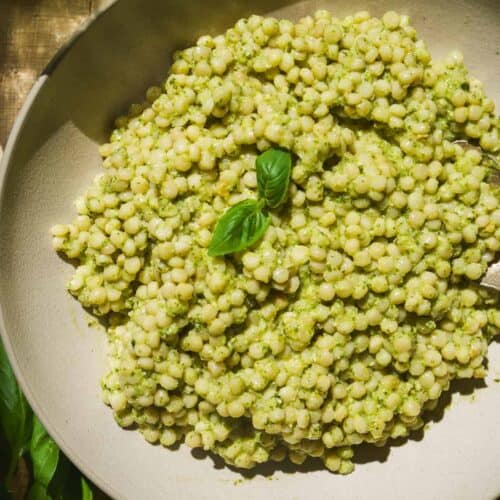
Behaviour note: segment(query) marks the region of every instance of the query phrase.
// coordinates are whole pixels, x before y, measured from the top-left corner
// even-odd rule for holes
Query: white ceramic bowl
[[[431,424],[424,437],[377,451],[365,450],[354,473],[344,478],[316,468],[278,469],[270,479],[265,470],[246,481],[234,470],[215,467],[211,458],[195,459],[184,445],[176,452],[147,444],[138,433],[124,431],[115,424],[110,410],[101,403],[99,381],[105,370],[105,340],[103,332],[87,326],[88,317],[63,288],[73,269],[53,252],[48,230],[53,223],[71,219],[74,214],[73,201],[99,170],[98,143],[105,140],[114,117],[144,93],[149,84],[160,82],[166,72],[172,50],[190,45],[199,34],[221,32],[244,15],[274,11],[279,16],[295,19],[318,8],[327,8],[341,16],[366,8],[376,16],[391,8],[408,14],[436,58],[455,48],[461,49],[473,74],[484,81],[488,94],[500,104],[500,2],[496,0],[344,0],[293,2],[282,0],[121,0],[84,27],[76,38],[61,51],[36,83],[13,128],[0,168],[2,187],[0,203],[0,329],[12,364],[31,405],[64,451],[94,482],[116,499],[140,500],[173,499],[268,499],[285,500],[310,498],[436,500],[490,500],[500,493],[500,443],[498,428],[500,413],[500,385],[491,382],[500,369],[499,345],[490,346],[490,377],[472,402],[470,397],[458,395],[442,420]]]

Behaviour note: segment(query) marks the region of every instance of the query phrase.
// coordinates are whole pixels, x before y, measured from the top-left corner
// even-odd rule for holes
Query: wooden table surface
[[[35,80],[57,50],[92,12],[105,4],[109,0],[0,0],[0,146],[4,146],[16,115]]]

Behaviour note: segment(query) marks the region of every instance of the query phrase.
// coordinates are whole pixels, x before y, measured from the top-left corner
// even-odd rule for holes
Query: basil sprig
[[[226,211],[216,224],[208,250],[208,256],[221,256],[238,252],[255,244],[265,233],[270,223],[271,218],[265,211],[265,207],[276,208],[284,202],[287,194],[291,170],[291,156],[289,152],[277,149],[269,149],[256,158],[256,170],[259,200],[250,199],[241,201]]]

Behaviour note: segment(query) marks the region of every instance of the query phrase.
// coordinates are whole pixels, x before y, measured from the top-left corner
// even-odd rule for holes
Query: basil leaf
[[[259,196],[264,199],[270,208],[274,208],[281,204],[286,199],[291,171],[291,153],[278,149],[269,149],[257,157],[256,162],[256,170]]]
[[[47,487],[43,485],[38,482],[35,482],[31,487],[27,496],[27,500],[52,500],[47,491]]]
[[[59,458],[59,448],[47,433],[39,420],[35,416],[33,426],[33,432],[31,440],[30,452],[33,466],[33,470],[34,480],[43,486],[47,487],[55,474]]]
[[[93,493],[90,487],[84,478],[83,476],[81,479],[82,496],[82,500],[93,500]]]
[[[28,447],[32,430],[32,412],[18,385],[9,363],[4,347],[0,340],[0,424],[4,432],[7,441],[10,447],[10,462],[7,477],[7,484],[9,483],[16,469],[20,457],[24,454]]]
[[[270,217],[262,213],[263,201],[249,200],[245,200],[238,203],[226,211],[219,220],[215,228],[208,250],[208,256],[220,256],[232,253],[238,252],[252,245],[262,237],[270,223]]]

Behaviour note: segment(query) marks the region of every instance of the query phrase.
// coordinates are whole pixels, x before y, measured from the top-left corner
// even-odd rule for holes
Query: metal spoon
[[[464,140],[457,140],[452,143],[457,144],[465,150],[475,150],[481,153],[492,165],[493,169],[487,181],[493,184],[500,185],[500,162],[494,156],[484,152],[479,146],[475,146]],[[500,262],[495,263],[490,265],[482,279],[480,284],[485,287],[491,288],[500,291]]]

